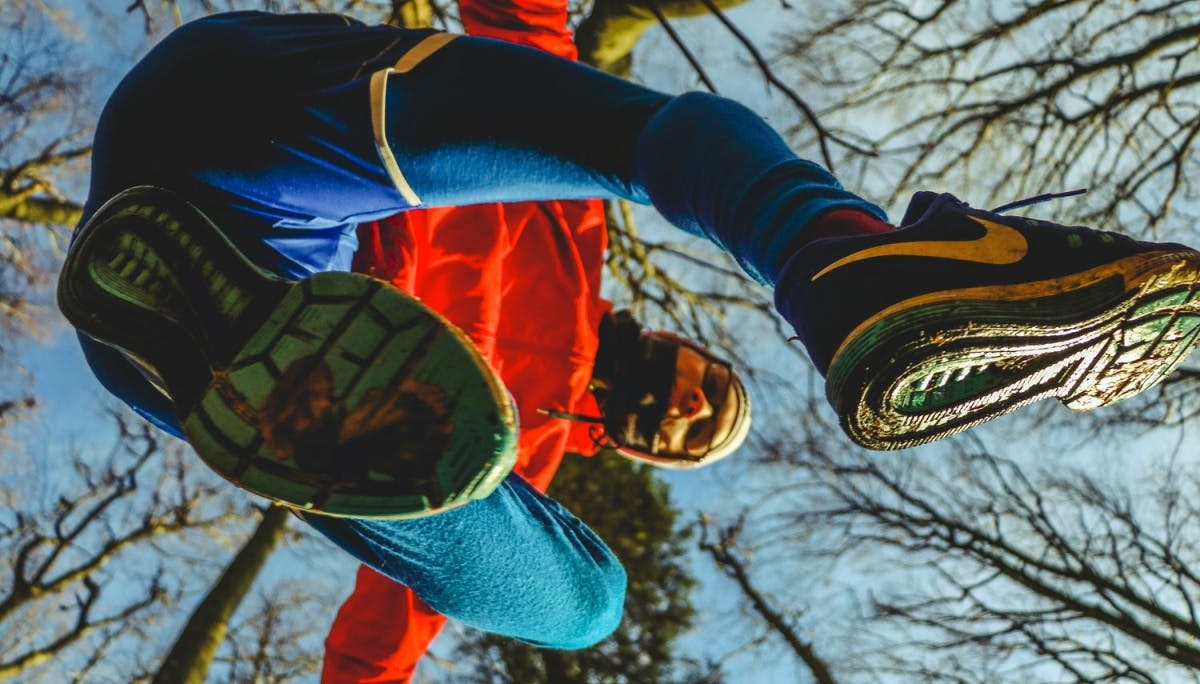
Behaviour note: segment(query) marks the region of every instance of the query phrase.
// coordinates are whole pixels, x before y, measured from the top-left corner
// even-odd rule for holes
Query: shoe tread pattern
[[[509,471],[515,458],[515,415],[504,388],[466,336],[436,312],[383,281],[353,273],[320,273],[299,282],[284,281],[255,268],[199,211],[170,194],[164,196],[150,189],[133,189],[115,198],[80,232],[65,264],[59,287],[60,309],[82,331],[147,362],[162,378],[175,401],[183,430],[201,458],[229,481],[286,505],[329,515],[390,518],[425,515],[487,495]]]
[[[1045,398],[1058,398],[1075,410],[1091,410],[1132,396],[1162,382],[1200,343],[1200,255],[1188,249],[1136,255],[1113,267],[1040,284],[1041,295],[1010,298],[1011,291],[989,297],[985,287],[940,295],[938,301],[896,306],[848,338],[836,354],[827,377],[827,393],[854,441],[873,449],[899,449],[935,441]]]

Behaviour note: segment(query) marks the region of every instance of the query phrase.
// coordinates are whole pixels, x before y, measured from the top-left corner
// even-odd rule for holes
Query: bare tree
[[[225,679],[230,682],[254,681],[264,684],[282,684],[288,682],[311,681],[313,674],[320,671],[322,661],[321,632],[313,629],[312,615],[328,613],[325,596],[319,591],[314,591],[311,580],[283,582],[260,590],[246,604],[243,617],[232,624],[222,650],[215,658],[213,675],[209,681]]]
[[[220,495],[224,487],[210,478],[197,480],[189,469],[190,458],[174,448],[164,450],[149,427],[131,428],[123,414],[113,414],[117,440],[108,454],[98,457],[83,450],[53,455],[67,463],[49,464],[32,454],[25,460],[10,450],[5,460],[5,491],[13,492],[0,510],[0,552],[6,559],[0,569],[0,678],[33,681],[57,672],[58,681],[85,680],[94,672],[121,672],[122,677],[134,674],[137,666],[125,657],[144,639],[151,641],[152,625],[168,616],[184,585],[163,554],[176,544],[196,544],[238,517],[237,507]],[[18,468],[28,462],[45,471],[32,476]],[[18,477],[22,486],[11,489]]]
[[[763,455],[780,486],[771,489],[769,510],[750,509],[746,531],[732,527],[707,548],[719,567],[736,579],[745,599],[766,598],[754,621],[784,642],[804,630],[837,675],[948,681],[1192,681],[1199,679],[1196,656],[1196,485],[1191,444],[1200,374],[1185,368],[1154,392],[1083,418],[1049,403],[957,440],[910,454],[866,455],[816,423],[790,425],[764,437]],[[784,38],[797,89],[820,98],[822,120],[835,135],[877,154],[869,158],[838,151],[838,165],[849,185],[890,203],[916,188],[948,189],[978,204],[1084,185],[1094,188],[1089,201],[1063,203],[1057,215],[1084,224],[1194,243],[1195,91],[1200,6],[1193,2],[1060,1],[1004,4],[956,0],[925,2],[864,0],[839,6],[815,3],[799,9],[802,29]],[[826,592],[840,595],[853,611],[800,611]],[[1037,435],[999,451],[980,442],[980,435]],[[1105,452],[1099,439],[1119,434],[1122,453]],[[778,581],[824,575],[829,586]],[[796,129],[798,145],[819,135],[811,128]]]
[[[817,650],[812,642],[801,634],[790,617],[775,606],[773,601],[757,585],[748,561],[738,553],[736,546],[745,519],[744,514],[740,520],[715,532],[710,529],[709,519],[702,515],[700,522],[702,532],[699,542],[699,548],[708,555],[720,570],[735,583],[737,588],[745,598],[749,608],[756,614],[770,631],[779,637],[796,658],[800,660],[817,684],[833,684],[837,681],[830,669],[830,665]]]
[[[87,130],[75,121],[81,81],[87,72],[75,66],[69,45],[56,35],[52,21],[38,8],[19,0],[0,7],[0,31],[5,37],[5,47],[0,54],[0,339],[0,357],[11,353],[12,341],[36,329],[36,288],[47,284],[53,271],[54,249],[80,214],[80,205],[66,197],[61,186],[91,150],[84,138]]]
[[[630,77],[634,49],[647,29],[656,25],[669,26],[669,19],[704,16],[709,14],[711,4],[700,0],[594,0],[588,13],[575,32],[581,60],[598,68],[626,78]],[[714,5],[728,9],[742,4],[747,0],[721,0]]]
[[[1070,214],[1079,222],[1121,226],[1125,231],[1167,231],[1177,235],[1192,234],[1188,204],[1195,196],[1196,89],[1200,76],[1200,15],[1196,3],[1174,0],[1128,3],[1111,0],[1056,0],[1002,4],[971,0],[942,0],[930,3],[862,0],[843,6],[819,5],[806,18],[807,29],[787,40],[791,62],[810,91],[824,94],[826,119],[838,133],[880,153],[865,174],[864,186],[891,201],[914,189],[958,187],[976,202],[994,202],[1077,186],[1097,189],[1085,210],[1072,203]]]
[[[1200,593],[1200,556],[1194,543],[1198,482],[1188,464],[1155,458],[1156,471],[1144,480],[1099,476],[1094,468],[1048,463],[1044,468],[997,456],[977,442],[962,453],[938,461],[884,460],[858,453],[844,454],[813,448],[801,453],[788,449],[786,459],[812,477],[802,486],[810,507],[781,514],[794,535],[782,534],[771,543],[795,543],[796,537],[821,528],[828,555],[889,558],[888,573],[921,579],[902,586],[880,587],[871,595],[873,636],[860,642],[856,668],[948,681],[1020,681],[1035,673],[1037,681],[1189,681],[1200,679],[1199,621],[1196,608]]]
[[[267,561],[283,537],[291,516],[287,509],[280,506],[268,505],[262,509],[262,518],[257,527],[224,569],[219,578],[193,611],[153,678],[154,684],[203,684],[218,650],[228,631],[230,620],[254,584]],[[269,660],[258,663],[262,667],[269,666]],[[267,654],[260,651],[259,658],[265,658]]]
[[[0,56],[0,218],[38,224],[71,225],[79,218],[79,205],[65,198],[59,187],[62,177],[56,177],[69,163],[87,157],[91,148],[85,141],[87,129],[76,124],[77,103],[85,71],[65,67],[73,62],[70,45],[56,35],[50,19],[36,7],[17,1],[0,8],[0,28],[6,36],[6,49]]]

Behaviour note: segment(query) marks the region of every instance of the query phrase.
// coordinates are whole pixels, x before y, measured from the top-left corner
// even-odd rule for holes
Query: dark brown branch
[[[702,531],[699,548],[709,554],[720,569],[737,584],[744,597],[748,599],[752,607],[773,631],[785,640],[792,652],[806,665],[818,684],[832,684],[836,682],[825,660],[818,655],[814,646],[800,636],[783,615],[772,607],[771,603],[755,586],[743,562],[732,550],[735,539],[739,531],[740,523],[722,530],[716,542],[709,542],[707,521],[702,518],[700,522]]]
[[[715,86],[698,60],[679,35],[674,29],[663,12],[659,9],[658,4],[655,0],[646,0],[651,11],[671,40],[681,52],[708,91],[714,94],[718,92]]]

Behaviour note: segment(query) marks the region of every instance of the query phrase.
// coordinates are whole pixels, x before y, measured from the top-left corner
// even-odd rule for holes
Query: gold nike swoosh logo
[[[855,252],[840,259],[827,266],[812,277],[814,281],[834,270],[853,263],[884,256],[910,256],[940,258],[994,265],[1005,265],[1019,262],[1028,252],[1028,242],[1019,231],[1006,225],[975,217],[967,217],[985,227],[985,234],[976,240],[966,241],[919,241],[885,244]]]

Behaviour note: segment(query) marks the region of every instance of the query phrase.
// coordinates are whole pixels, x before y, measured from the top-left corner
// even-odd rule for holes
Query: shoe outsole
[[[834,357],[827,378],[827,393],[851,439],[871,449],[900,449],[938,440],[1042,399],[1057,398],[1075,411],[1099,408],[1149,389],[1172,373],[1200,343],[1200,253],[1189,250],[1167,250],[1136,255],[1069,277],[1018,285],[946,291],[900,303],[866,321],[848,336]]]
[[[300,281],[283,281],[252,266],[199,211],[183,202],[142,189],[125,192],[101,209],[75,240],[60,281],[60,309],[86,334],[120,349],[158,372],[175,404],[187,440],[207,464],[232,483],[288,506],[328,515],[370,518],[403,518],[427,515],[489,495],[511,469],[515,458],[516,417],[506,392],[467,337],[433,310],[383,281],[353,273],[320,273]]]

